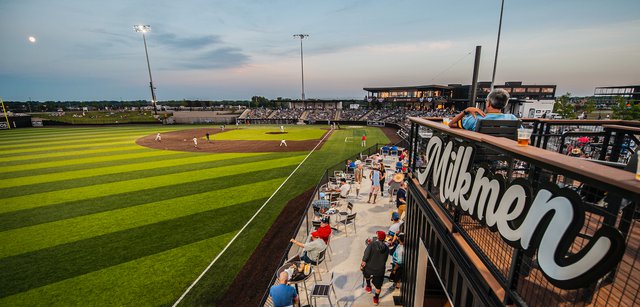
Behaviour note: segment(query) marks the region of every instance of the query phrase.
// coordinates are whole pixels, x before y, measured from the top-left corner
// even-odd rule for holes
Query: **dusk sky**
[[[300,44],[292,34],[307,33],[310,37],[304,40],[305,92],[307,98],[363,98],[363,87],[461,83],[470,85],[475,45],[483,46],[479,81],[490,81],[497,34],[500,0],[417,1],[299,1],[287,0],[265,1],[85,1],[1,0],[0,8],[0,97],[7,101],[44,100],[150,100],[147,69],[142,36],[133,30],[133,24],[148,24],[153,28],[147,35],[150,62],[158,100],[204,99],[249,99],[253,96],[300,98]],[[558,93],[570,92],[576,95],[591,95],[595,86],[640,84],[640,0],[540,0],[536,1],[506,0],[496,82],[522,81],[526,84],[558,84]],[[37,38],[35,43],[28,41],[30,36]]]

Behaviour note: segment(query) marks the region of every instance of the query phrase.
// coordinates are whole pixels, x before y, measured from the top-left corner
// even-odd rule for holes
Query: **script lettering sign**
[[[429,140],[426,149],[427,164],[425,169],[416,173],[419,182],[422,186],[428,179],[434,188],[439,190],[439,199],[441,203],[448,202],[466,212],[493,231],[497,231],[508,245],[524,250],[529,255],[536,255],[540,270],[553,285],[565,289],[575,289],[588,286],[612,270],[622,258],[625,248],[623,236],[617,229],[604,225],[594,233],[588,244],[578,251],[570,249],[584,223],[584,205],[578,195],[572,190],[548,183],[542,185],[533,193],[529,182],[523,179],[516,179],[506,185],[502,176],[495,176],[483,167],[471,169],[474,147],[470,146],[459,146],[455,150],[452,141],[445,144],[439,137],[435,136]]]

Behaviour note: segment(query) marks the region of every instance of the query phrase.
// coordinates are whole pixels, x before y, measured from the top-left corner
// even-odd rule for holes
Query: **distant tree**
[[[627,120],[640,120],[640,105],[636,104],[632,104],[624,99],[623,97],[619,96],[614,98],[615,103],[612,107],[613,114],[613,118]]]
[[[251,107],[269,107],[273,105],[267,98],[260,96],[253,96],[251,100]]]
[[[557,98],[555,103],[553,107],[553,112],[556,113],[566,119],[576,119],[575,110],[575,104],[571,102],[571,93],[567,93]]]
[[[593,98],[589,98],[584,104],[584,105],[583,109],[586,115],[587,115],[595,111],[596,109],[596,104],[594,99]]]

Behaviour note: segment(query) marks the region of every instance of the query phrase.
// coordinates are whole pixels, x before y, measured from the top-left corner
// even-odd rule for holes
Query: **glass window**
[[[542,88],[542,92],[545,93],[553,93],[553,88]]]
[[[525,92],[525,88],[519,87],[517,88],[513,88],[513,92],[516,93],[523,93]]]
[[[528,92],[534,93],[538,93],[540,92],[540,88],[528,88]]]

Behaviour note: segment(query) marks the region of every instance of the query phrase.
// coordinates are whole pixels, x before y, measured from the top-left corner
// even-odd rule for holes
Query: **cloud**
[[[194,69],[215,69],[232,68],[242,66],[249,62],[250,57],[242,52],[240,48],[224,47],[188,56],[188,61],[183,60],[176,64],[181,68]]]
[[[171,33],[159,33],[153,37],[155,43],[168,47],[178,49],[201,49],[203,48],[221,44],[222,42],[220,36],[214,35],[210,35],[190,37],[179,37],[178,35]]]
[[[363,46],[366,52],[387,54],[410,53],[430,51],[443,51],[448,50],[452,48],[454,44],[450,41],[424,41],[426,42],[406,43],[399,43],[376,45],[371,45]]]

